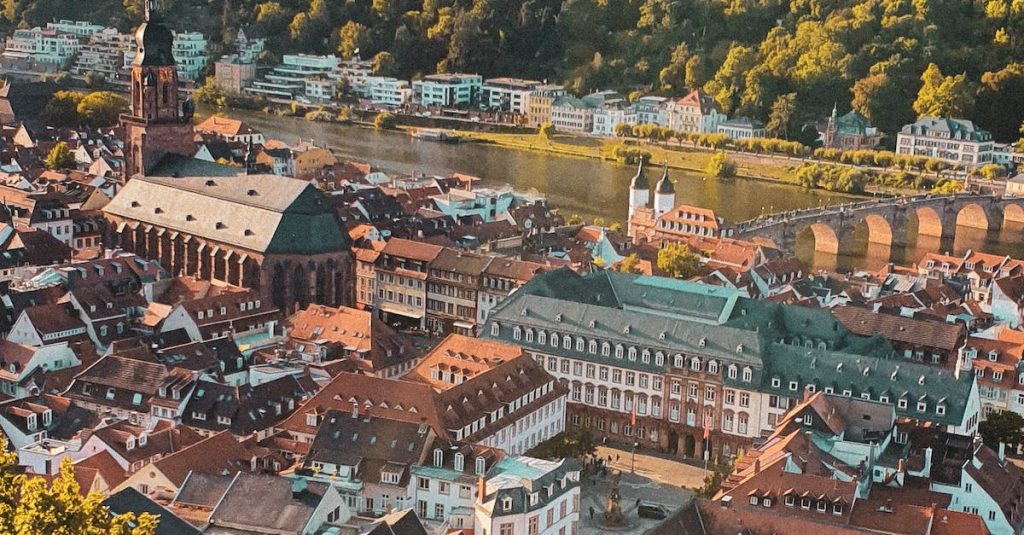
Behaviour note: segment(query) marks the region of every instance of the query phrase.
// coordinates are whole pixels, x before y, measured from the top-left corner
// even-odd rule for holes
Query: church
[[[155,0],[146,0],[146,19],[134,34],[138,50],[131,70],[131,110],[120,118],[125,132],[125,185],[103,210],[107,225],[107,246],[120,248],[157,261],[173,276],[186,275],[256,289],[287,314],[314,302],[331,306],[352,304],[353,273],[352,247],[334,212],[322,193],[311,182],[273,175],[249,175],[241,169],[195,160],[191,101],[180,99],[172,49],[173,33],[164,25]]]

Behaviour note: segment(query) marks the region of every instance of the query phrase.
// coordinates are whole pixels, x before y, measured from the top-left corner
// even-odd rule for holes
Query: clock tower
[[[126,181],[134,176],[148,174],[167,154],[175,154],[189,158],[194,156],[196,149],[191,121],[194,105],[190,99],[181,100],[179,96],[177,70],[172,52],[173,34],[163,23],[163,17],[156,4],[158,0],[145,0],[145,20],[135,32],[136,52],[131,69],[131,112],[121,115],[121,123],[125,131],[125,154],[124,177]]]

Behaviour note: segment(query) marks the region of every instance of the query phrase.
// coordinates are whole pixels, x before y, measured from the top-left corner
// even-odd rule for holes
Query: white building
[[[333,55],[317,56],[302,54],[292,54],[283,56],[281,64],[277,66],[261,80],[254,81],[245,91],[251,94],[260,94],[274,98],[292,99],[304,94],[307,80],[325,79],[335,72],[339,65],[339,58]]]
[[[39,63],[55,65],[60,68],[68,66],[81,48],[81,41],[73,35],[59,34],[56,30],[35,28],[33,29],[17,29],[6,40],[5,48],[2,54],[3,58],[29,60]]]
[[[62,19],[56,22],[47,23],[46,29],[55,31],[60,34],[68,34],[76,36],[80,38],[87,38],[104,29],[103,26],[90,23],[87,21],[75,21]]]
[[[400,106],[411,101],[413,91],[408,81],[391,77],[367,76],[360,78],[349,78],[353,92],[361,98],[367,99],[374,104],[389,106]]]
[[[692,91],[680,99],[669,101],[666,105],[666,111],[668,119],[668,128],[678,132],[691,133],[713,133],[717,132],[719,124],[727,119],[726,115],[721,111],[716,101],[702,90],[697,89]]]
[[[207,51],[207,40],[200,32],[183,32],[175,34],[172,46],[172,52],[180,79],[194,80],[198,78],[201,72],[206,66],[208,60]]]
[[[474,505],[475,511],[474,535],[510,535],[521,534],[544,535],[568,535],[577,533],[580,505],[580,468],[576,460],[549,461],[524,456],[504,458],[491,469]]]
[[[634,108],[623,105],[620,103],[616,103],[595,110],[593,114],[593,125],[591,134],[602,136],[616,136],[616,127],[620,124],[627,124],[631,126],[638,124],[638,116]]]
[[[413,95],[416,102],[424,106],[456,107],[461,106],[469,106],[479,101],[482,89],[482,77],[474,74],[453,73],[429,75],[412,83]]]
[[[897,143],[897,154],[920,156],[937,159],[971,168],[980,166],[993,161],[994,143],[990,132],[977,127],[969,120],[924,117],[913,123],[904,126],[898,134]]]
[[[553,99],[550,110],[550,121],[557,131],[588,133],[593,130],[594,106],[590,103],[581,99],[570,96],[564,96]]]
[[[717,129],[718,133],[724,134],[733,139],[739,139],[762,138],[767,136],[767,132],[763,123],[755,119],[744,117],[739,117],[722,122],[718,124]]]
[[[484,82],[482,87],[483,95],[482,102],[487,108],[520,114],[525,114],[529,93],[542,85],[537,81],[502,77],[489,79]]]
[[[83,75],[89,72],[101,73],[108,80],[112,80],[125,68],[124,55],[134,47],[134,39],[132,35],[120,33],[114,28],[106,28],[92,34],[87,43],[83,45],[71,68],[72,74]]]

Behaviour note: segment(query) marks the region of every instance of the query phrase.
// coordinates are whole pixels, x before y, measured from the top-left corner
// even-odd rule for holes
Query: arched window
[[[674,359],[673,366],[677,368],[683,368],[684,366],[684,359],[683,355],[679,354],[675,354]]]
[[[714,360],[712,360],[708,362],[707,371],[708,373],[713,374],[717,374],[718,372],[718,363]]]
[[[658,366],[664,366],[665,358],[664,354],[660,351],[658,351],[655,355],[655,364]]]
[[[522,331],[520,327],[519,326],[515,326],[513,332],[513,336],[514,340],[520,340],[522,336]]]
[[[581,352],[585,351],[585,340],[581,337],[577,337],[576,340],[576,350],[580,352]]]
[[[727,374],[729,379],[733,379],[734,381],[737,377],[738,368],[734,365],[729,365]]]
[[[553,347],[558,347],[558,344],[559,338],[557,333],[552,333],[550,337],[550,345]]]
[[[695,357],[690,360],[690,369],[694,371],[700,371],[701,369],[701,362],[699,358]]]
[[[743,382],[748,382],[748,383],[752,381],[752,372],[751,368],[745,366],[743,370],[743,374],[742,378]]]
[[[611,346],[608,342],[604,342],[602,343],[601,354],[606,357],[610,355],[610,350]]]
[[[572,338],[568,335],[564,335],[563,338],[563,348],[567,350],[568,350],[572,349]]]
[[[624,354],[624,349],[622,345],[621,344],[617,344],[615,348],[615,354],[616,358],[623,358]]]
[[[646,364],[650,364],[651,353],[649,349],[644,349],[641,355],[641,359],[642,363]]]
[[[547,340],[547,336],[545,331],[539,329],[537,337],[538,336],[537,340],[539,344],[546,344]]]
[[[596,341],[594,340],[590,340],[588,346],[588,352],[591,354],[597,354],[598,350],[598,345]]]
[[[494,336],[499,336],[500,334],[500,327],[499,323],[495,322],[496,323],[492,323],[491,330],[491,335]]]
[[[534,338],[534,333],[533,329],[529,328],[527,328],[525,332],[525,340],[528,342],[533,342]]]
[[[631,346],[628,351],[628,359],[631,361],[635,361],[637,356],[637,352],[636,348]]]

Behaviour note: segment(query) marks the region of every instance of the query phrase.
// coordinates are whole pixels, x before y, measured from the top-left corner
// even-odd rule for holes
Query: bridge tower
[[[667,164],[666,162],[662,177],[659,181],[656,186],[654,198],[654,219],[670,211],[676,206],[675,197],[675,192],[673,184],[669,178]]]
[[[632,179],[630,187],[628,214],[629,219],[632,220],[634,215],[637,210],[646,208],[649,204],[651,195],[649,183],[646,175],[645,160],[641,158],[636,175]]]

